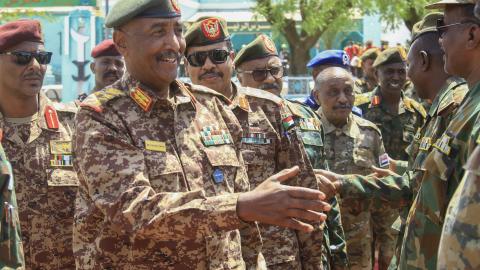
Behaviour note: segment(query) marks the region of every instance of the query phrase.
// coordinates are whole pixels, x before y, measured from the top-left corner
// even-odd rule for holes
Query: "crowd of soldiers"
[[[118,0],[106,19],[106,27],[113,28],[113,39],[104,41],[93,49],[91,69],[97,79],[93,93],[69,104],[51,102],[40,89],[52,53],[46,52],[40,22],[33,20],[18,20],[0,26],[0,269],[401,269],[480,269],[480,219],[475,212],[480,206],[480,115],[480,1],[466,0],[443,0],[426,7],[443,11],[429,13],[414,26],[407,57],[399,48],[366,50],[361,57],[364,78],[356,79],[349,69],[349,58],[344,51],[329,50],[320,53],[309,62],[315,84],[311,95],[305,104],[280,97],[284,72],[277,48],[268,36],[262,34],[235,54],[226,21],[219,17],[202,17],[183,31],[180,8],[176,0]],[[183,58],[191,85],[178,80],[178,66]],[[240,83],[231,81],[235,73]]]

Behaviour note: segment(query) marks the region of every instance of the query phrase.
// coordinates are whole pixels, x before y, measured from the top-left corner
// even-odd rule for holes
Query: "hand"
[[[373,171],[373,176],[377,177],[378,178],[383,178],[387,176],[400,176],[390,169],[383,169],[373,166],[371,167]]]
[[[248,222],[255,221],[272,225],[280,226],[306,232],[313,232],[313,226],[299,220],[315,222],[322,222],[326,220],[326,215],[320,212],[330,210],[331,206],[323,201],[327,197],[321,191],[306,188],[282,185],[281,183],[287,181],[296,176],[299,172],[298,166],[279,172],[266,180],[256,188],[249,192],[243,193],[239,196],[237,204],[237,213],[240,219]]]
[[[396,172],[397,168],[397,160],[395,160],[389,157],[389,170],[393,172]]]
[[[337,192],[337,190],[335,184],[331,181],[327,177],[323,176],[322,172],[318,172],[318,175],[317,172],[321,170],[314,170],[317,181],[319,188],[319,190],[325,194],[327,200],[331,199]]]
[[[317,178],[317,180],[320,178],[324,178],[321,183],[325,183],[329,182],[332,183],[336,194],[340,188],[340,180],[343,176],[332,172],[330,171],[319,169],[315,169],[314,172]],[[325,186],[320,186],[321,191],[323,191],[322,187],[323,188],[327,188],[327,194],[331,187]]]

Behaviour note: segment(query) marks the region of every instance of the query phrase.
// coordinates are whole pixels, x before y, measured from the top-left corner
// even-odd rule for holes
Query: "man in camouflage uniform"
[[[361,60],[361,65],[363,73],[363,78],[359,79],[355,81],[355,90],[357,94],[367,93],[373,91],[378,85],[377,79],[375,73],[375,68],[372,66],[378,56],[379,52],[380,52],[378,48],[370,48],[363,53],[360,58]]]
[[[342,68],[332,67],[323,71],[318,75],[316,80],[314,94],[321,107],[318,112],[321,117],[326,136],[325,143],[327,161],[332,171],[337,173],[360,174],[365,175],[370,174],[372,165],[379,166],[388,166],[388,159],[383,144],[380,130],[372,123],[355,115],[351,112],[354,101],[354,81],[352,75]],[[372,255],[373,234],[370,211],[363,209],[361,203],[344,203],[343,197],[340,202],[342,217],[347,243],[348,255],[351,269],[371,269],[374,262]]]
[[[24,267],[24,259],[23,246],[21,241],[20,226],[15,190],[14,178],[11,169],[11,165],[7,160],[2,146],[0,144],[0,269],[16,269]],[[1,129],[0,134],[2,134]]]
[[[478,255],[480,251],[480,236],[479,232],[480,220],[478,217],[479,193],[480,171],[480,116],[478,116],[470,135],[466,131],[463,138],[468,137],[468,149],[467,153],[464,157],[469,155],[469,159],[463,167],[464,174],[462,179],[451,199],[446,213],[445,220],[440,241],[438,255],[438,269],[478,269],[480,266],[480,260]],[[479,57],[478,40],[479,34],[478,19],[480,19],[480,4],[477,0],[474,10],[476,20],[476,24],[468,26],[470,35],[468,42],[470,43],[474,40],[475,46],[463,46],[465,51],[455,52],[452,55],[458,55],[463,61],[464,65],[472,65],[464,72],[469,72],[468,83],[472,88],[472,92],[476,94],[477,110],[478,108],[478,95],[480,97],[478,75],[478,61]],[[456,19],[455,13],[467,13],[471,19],[472,5],[475,1],[448,1],[437,7],[443,7],[445,14],[445,23],[450,22]],[[448,44],[448,36],[452,34],[448,32],[443,35],[447,40],[441,40],[446,52],[452,52],[451,44]],[[451,72],[460,74],[460,67],[450,62],[450,68]],[[465,39],[462,39],[464,44],[466,43]],[[467,51],[470,55],[466,56]]]
[[[186,70],[193,83],[209,87],[228,99],[229,106],[240,122],[244,133],[242,137],[241,153],[247,167],[247,171],[252,188],[258,186],[268,177],[287,167],[288,163],[292,162],[289,151],[300,151],[299,147],[289,142],[283,135],[281,119],[282,100],[274,94],[280,94],[282,84],[275,83],[275,79],[283,77],[283,69],[279,57],[273,58],[267,63],[269,70],[264,74],[270,79],[269,83],[264,85],[263,90],[243,87],[232,82],[231,77],[234,67],[234,56],[226,21],[218,17],[206,17],[200,19],[189,28],[185,34],[186,44]],[[293,230],[270,225],[260,225],[263,244],[262,252],[264,256],[268,267],[275,269],[318,269],[321,265],[321,251],[322,232],[319,230],[310,235],[301,235]],[[261,35],[256,40],[265,57],[277,55],[275,45],[267,36]],[[299,185],[306,186],[308,179],[302,179]],[[238,55],[243,58],[242,50]],[[217,57],[222,53],[223,58]]]
[[[169,0],[141,2],[122,0],[116,3],[107,17],[106,26],[114,28],[113,38],[125,60],[127,70],[123,78],[108,88],[89,96],[84,102],[77,118],[77,130],[74,147],[77,151],[76,169],[79,173],[80,187],[77,199],[74,232],[74,248],[78,269],[249,269],[259,267],[256,254],[246,253],[250,242],[256,244],[255,248],[261,248],[258,231],[254,221],[283,226],[308,232],[313,230],[313,226],[300,221],[316,223],[323,221],[325,216],[319,212],[330,208],[320,200],[324,195],[319,191],[297,187],[282,186],[278,183],[289,179],[298,174],[298,168],[283,171],[266,180],[253,191],[248,192],[249,184],[242,157],[239,150],[242,131],[237,120],[219,98],[204,94],[199,89],[194,97],[190,90],[198,86],[187,86],[175,80],[180,59],[185,49],[185,40],[182,35],[181,13],[177,2]]]
[[[71,269],[75,268],[72,250],[72,232],[74,202],[78,184],[76,175],[73,169],[73,156],[71,146],[71,137],[76,107],[68,108],[64,105],[53,103],[40,91],[51,53],[45,51],[40,24],[38,21],[20,20],[0,26],[0,70],[1,74],[0,105],[0,130],[3,130],[2,143],[8,158],[12,165],[15,177],[16,191],[25,257],[25,269]]]
[[[253,41],[242,48],[238,54],[234,61],[240,83],[245,87],[264,89],[279,96],[279,92],[275,89],[282,89],[283,82],[282,79],[283,72],[277,73],[275,69],[280,60],[276,49],[272,41],[268,37],[260,36]],[[280,102],[286,106],[296,123],[296,136],[301,138],[301,142],[309,160],[304,160],[309,167],[316,169],[326,169],[327,167],[325,156],[322,130],[318,116],[306,106],[300,103],[284,100]],[[340,269],[348,267],[345,238],[341,222],[340,211],[335,197],[328,202],[332,205],[332,210],[328,213],[324,231],[323,247],[324,249],[322,258],[324,269]],[[272,250],[281,244],[276,241],[272,241],[275,245]],[[254,95],[259,95],[262,91],[254,90]],[[261,170],[265,168],[259,168],[256,170]]]
[[[379,85],[373,92],[356,96],[356,105],[362,109],[364,118],[372,122],[379,127],[382,132],[385,148],[389,156],[394,159],[401,160],[407,160],[408,156],[406,151],[407,146],[412,142],[415,132],[422,124],[426,114],[422,106],[415,101],[403,95],[402,89],[406,80],[406,65],[405,60],[397,48],[390,48],[379,54],[374,64],[379,81]],[[393,223],[398,217],[398,211],[387,208],[389,207],[382,208],[379,204],[379,209],[372,211],[372,215],[376,245],[378,246],[379,252],[379,261],[381,269],[385,269],[389,265],[394,249],[397,233],[390,228]]]

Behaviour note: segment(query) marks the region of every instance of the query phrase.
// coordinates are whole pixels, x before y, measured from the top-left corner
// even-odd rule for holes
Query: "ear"
[[[473,49],[477,48],[480,44],[480,26],[475,24],[471,26],[470,26],[468,30],[468,39],[466,45],[468,50],[469,49]]]
[[[113,32],[113,40],[116,47],[119,52],[125,57],[127,54],[127,48],[125,34],[120,31],[117,31],[117,30]]]
[[[421,61],[421,69],[424,73],[425,72],[430,68],[431,63],[430,56],[427,52],[422,50],[422,51],[419,52],[419,54]]]
[[[93,74],[95,74],[95,62],[94,60],[91,64],[90,62],[90,69]]]

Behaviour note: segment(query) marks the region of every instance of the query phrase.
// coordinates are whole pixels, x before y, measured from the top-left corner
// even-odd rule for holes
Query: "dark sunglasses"
[[[448,32],[448,28],[450,28],[456,26],[468,24],[474,24],[479,25],[479,23],[471,20],[468,20],[451,24],[445,25],[444,19],[438,19],[436,25],[436,29],[440,37],[441,37],[446,33]]]
[[[52,54],[52,52],[30,52],[18,51],[15,51],[11,52],[4,52],[0,53],[1,54],[7,55],[11,55],[15,57],[15,63],[19,65],[25,65],[29,64],[32,60],[34,57],[38,62],[39,64],[44,65],[49,64],[51,60]]]
[[[201,67],[205,64],[207,57],[209,58],[212,63],[217,64],[221,64],[225,63],[230,53],[228,51],[221,49],[215,49],[208,51],[196,52],[187,56],[187,59],[190,65],[196,67]]]
[[[243,71],[239,70],[236,72],[240,73],[244,73],[251,74],[254,80],[258,82],[262,82],[263,81],[267,78],[269,72],[275,79],[279,79],[283,77],[284,73],[283,67],[270,67],[272,68],[262,69],[257,69],[249,71]]]

